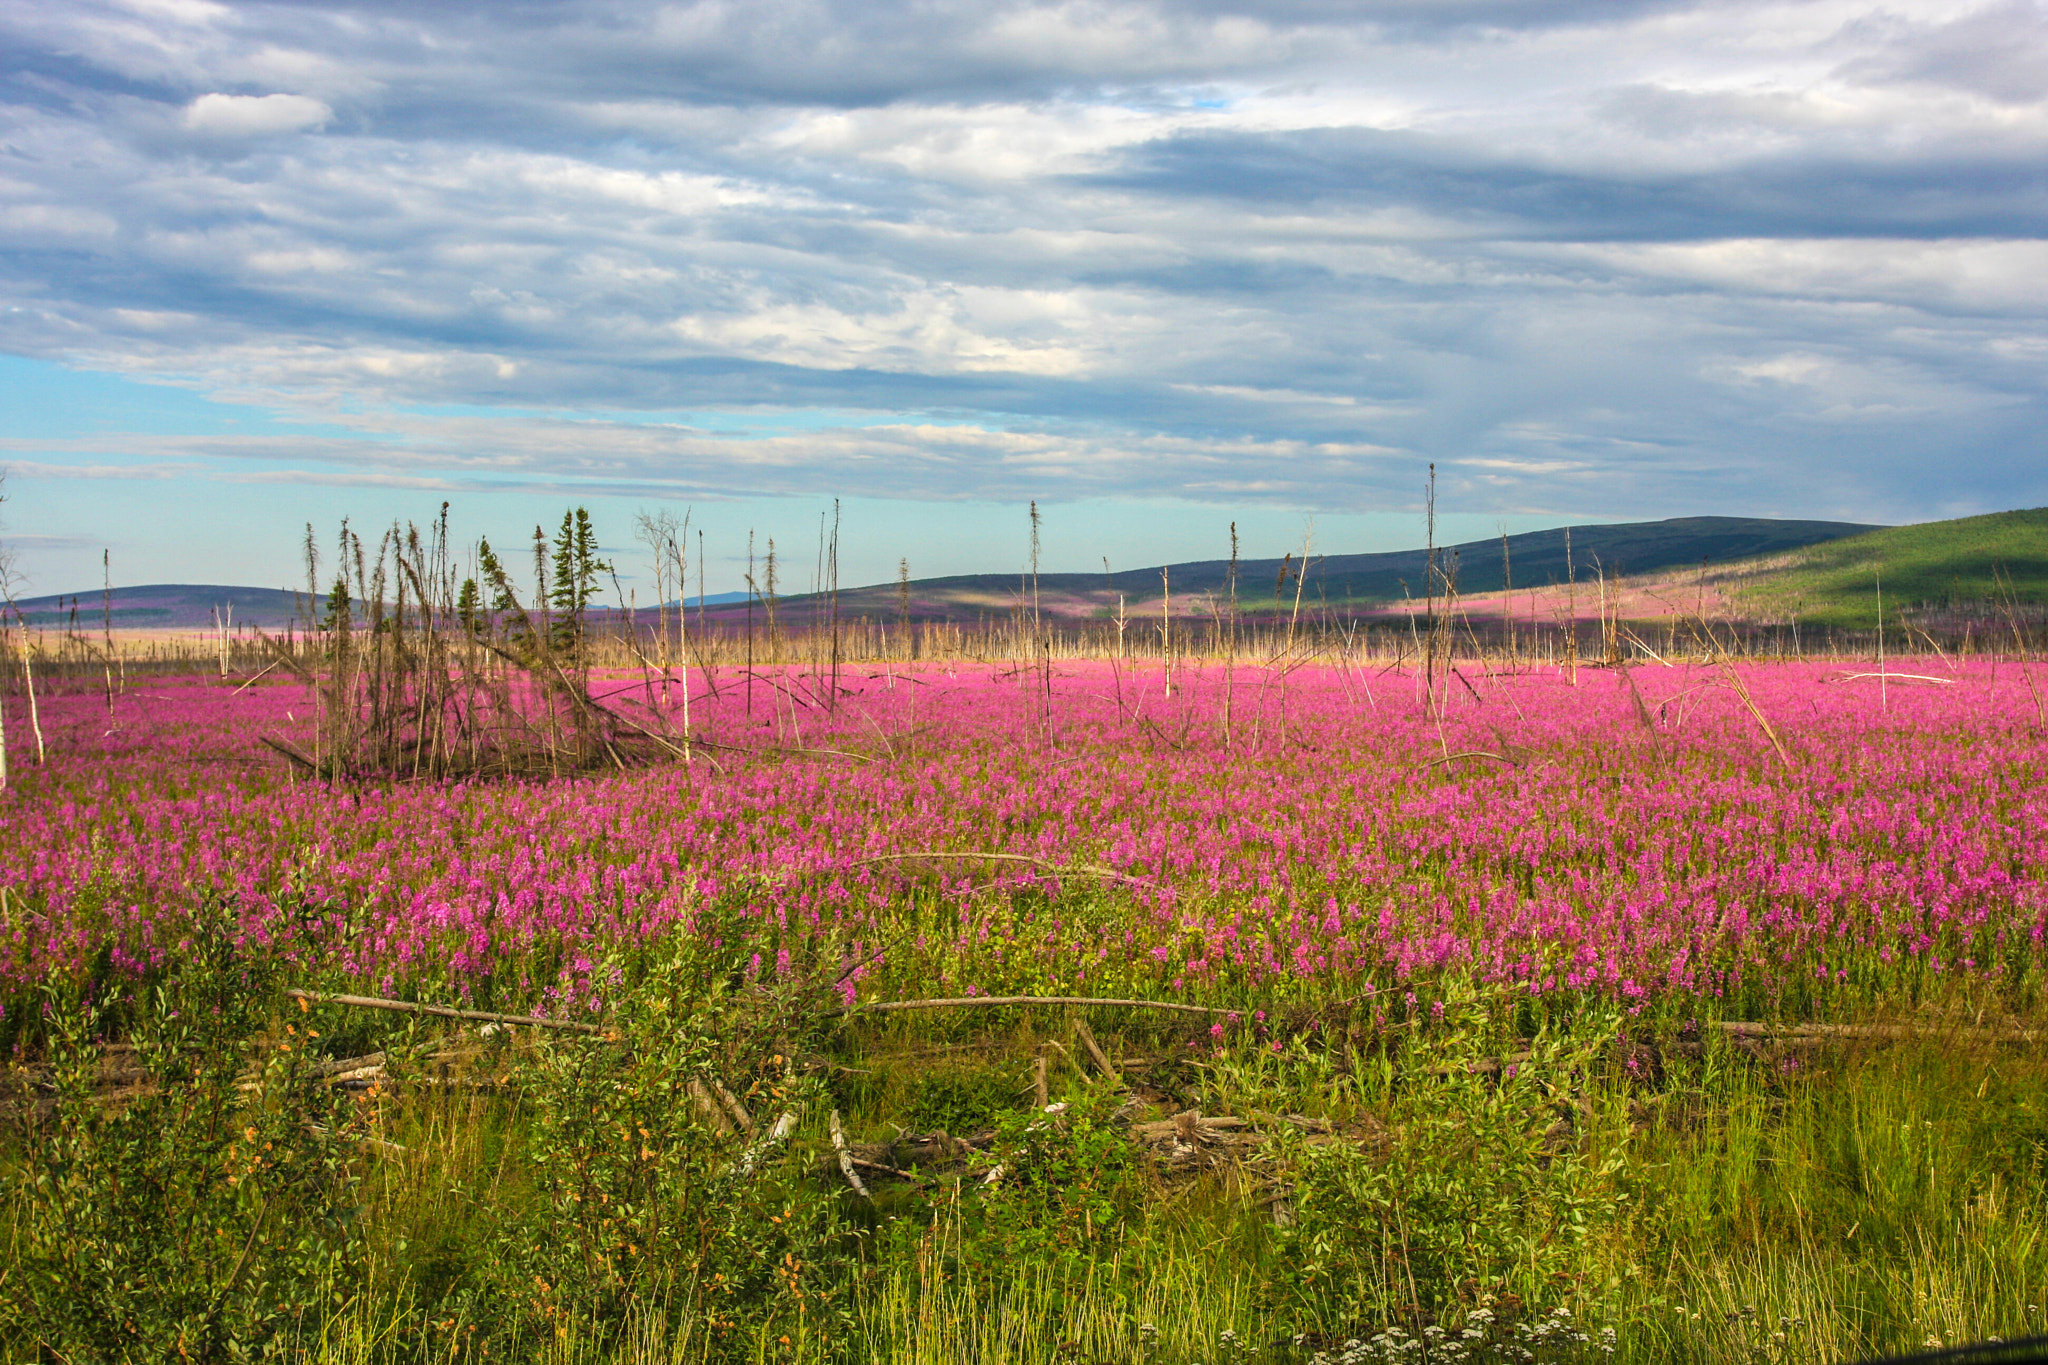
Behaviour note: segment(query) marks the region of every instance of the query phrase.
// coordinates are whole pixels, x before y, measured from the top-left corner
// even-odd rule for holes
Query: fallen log
[[[877,855],[855,861],[849,867],[860,867],[886,862],[927,860],[944,861],[1000,861],[1026,864],[1053,876],[1076,875],[1116,881],[1158,890],[1158,883],[1095,865],[1064,865],[1027,855],[1000,852],[952,851],[921,851],[908,853]]]
[[[741,1179],[751,1178],[763,1160],[767,1159],[775,1150],[785,1144],[794,1132],[799,1121],[794,1111],[785,1111],[777,1119],[767,1134],[760,1137],[744,1151],[730,1169]]]
[[[1076,1033],[1087,1051],[1111,1085],[1120,1088],[1124,1082],[1082,1018],[1076,1016],[1073,1021]]]
[[[284,991],[287,997],[313,1004],[329,1004],[355,1008],[364,1008],[518,1026],[527,1026],[602,1034],[604,1030],[602,1026],[585,1022],[460,1009],[452,1007],[366,996],[320,993],[294,988]]]
[[[855,1161],[850,1152],[845,1137],[839,1111],[835,1108],[830,1111],[828,1126],[829,1136],[835,1150],[840,1169],[850,1188],[859,1196],[872,1201],[872,1196],[858,1174]]]
[[[1947,1027],[1914,1025],[1775,1025],[1742,1021],[1721,1021],[1716,1026],[1731,1038],[1804,1043],[1838,1039],[1861,1039],[1885,1041],[1905,1041],[1924,1038],[1949,1039],[1974,1042],[2039,1043],[2048,1037],[2043,1031],[2023,1029],[1989,1029],[1976,1026]]]
[[[927,1009],[1049,1005],[1159,1009],[1211,1016],[1235,1017],[1243,1012],[1238,1010],[1141,999],[1080,997],[1076,996],[979,996],[975,997],[906,1000],[865,1003],[830,1011],[830,1015],[845,1016],[864,1013]]]

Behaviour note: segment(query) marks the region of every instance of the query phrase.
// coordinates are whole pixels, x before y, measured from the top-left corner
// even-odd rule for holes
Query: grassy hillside
[[[1721,585],[1733,605],[1761,616],[1797,616],[1817,624],[1870,628],[1876,624],[1878,586],[1881,578],[1887,621],[1902,609],[1910,614],[1953,607],[1970,607],[2004,598],[2006,581],[2019,603],[2048,604],[2048,507],[1883,529],[1822,543],[1751,565],[1731,566]]]

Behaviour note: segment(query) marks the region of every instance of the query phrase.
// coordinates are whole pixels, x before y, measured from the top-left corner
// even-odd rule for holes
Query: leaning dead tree
[[[655,718],[639,723],[593,697],[589,683],[591,635],[586,615],[601,571],[587,514],[570,514],[553,546],[537,526],[534,541],[535,586],[525,599],[487,540],[476,547],[474,573],[459,575],[448,543],[447,505],[424,535],[417,526],[393,524],[371,549],[343,523],[336,570],[323,601],[315,594],[320,562],[309,526],[306,550],[309,586],[304,648],[265,638],[279,659],[313,689],[316,719],[310,747],[271,735],[263,741],[307,773],[340,781],[552,776],[641,765],[685,752]]]

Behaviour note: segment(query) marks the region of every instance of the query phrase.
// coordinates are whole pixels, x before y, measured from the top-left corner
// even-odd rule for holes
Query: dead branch
[[[757,1134],[750,1114],[737,1098],[721,1083],[714,1079],[711,1083],[711,1087],[741,1129],[751,1139]]]
[[[1521,766],[1513,759],[1504,755],[1487,751],[1465,751],[1446,755],[1429,761],[1423,766],[1430,768],[1468,758],[1481,758],[1509,764],[1511,766]]]
[[[1103,1074],[1113,1086],[1121,1087],[1124,1082],[1095,1038],[1084,1019],[1077,1015],[1072,1022],[1080,1040]]]
[[[730,1137],[735,1131],[732,1120],[714,1098],[701,1080],[693,1079],[686,1085],[686,1091],[700,1113],[719,1137]]]
[[[1139,999],[1077,997],[1073,996],[987,996],[874,1002],[852,1006],[828,1012],[833,1015],[847,1016],[861,1013],[946,1008],[969,1008],[1011,1006],[1054,1005],[1094,1007],[1152,1008],[1211,1016],[1236,1017],[1239,1010]]]
[[[1926,675],[1918,675],[1893,672],[1860,672],[1845,675],[1844,681],[1855,680],[1876,680],[1892,682],[1911,682],[1947,686],[1954,685],[1955,679]]]
[[[237,696],[263,678],[285,661],[281,656],[246,680],[233,691],[230,696]]]
[[[797,1115],[792,1111],[785,1111],[778,1118],[768,1133],[759,1138],[742,1153],[731,1169],[742,1179],[751,1177],[761,1162],[771,1155],[774,1150],[787,1142],[797,1126]]]
[[[1722,1021],[1717,1026],[1732,1039],[1808,1043],[1834,1039],[1859,1039],[1879,1041],[1908,1041],[1928,1038],[1975,1042],[2038,1043],[2048,1037],[2048,1032],[2024,1029],[1989,1029],[1971,1026],[1953,1027],[1906,1025],[1776,1025],[1739,1021]]]
[[[289,743],[271,736],[260,736],[260,742],[307,772],[317,772],[319,765],[310,757]]]
[[[355,1008],[364,1008],[502,1024],[568,1030],[596,1034],[605,1032],[601,1026],[584,1022],[460,1009],[452,1007],[357,995],[319,993],[293,988],[285,992],[286,997],[314,1004],[329,1004]]]
[[[872,1196],[860,1178],[846,1142],[839,1111],[835,1108],[829,1114],[829,1135],[837,1156],[839,1167],[847,1182],[856,1194],[872,1201]]]
[[[998,852],[919,851],[908,853],[877,855],[855,861],[849,867],[858,867],[887,862],[926,860],[943,861],[1001,861],[1027,864],[1053,876],[1081,875],[1122,882],[1157,890],[1157,883],[1096,865],[1062,865],[1027,855]]]

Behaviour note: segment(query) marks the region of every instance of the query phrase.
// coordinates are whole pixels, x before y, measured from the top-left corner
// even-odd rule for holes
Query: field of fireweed
[[[13,785],[0,799],[0,1035],[12,1050],[0,1321],[10,1358],[993,1360],[1816,1360],[2040,1330],[2048,1288],[2048,1073],[2040,1001],[2048,925],[2048,734],[2024,663],[1933,660],[1875,670],[1842,663],[1458,671],[1428,697],[1411,671],[1380,663],[1292,668],[968,664],[851,666],[833,688],[803,670],[693,672],[688,756],[609,775],[523,782],[336,784],[300,776],[262,740],[307,745],[317,701],[304,685],[180,679],[39,700],[48,761],[24,766],[12,700]],[[592,687],[604,704],[675,737],[681,689],[625,675]],[[435,1018],[321,1002],[338,992],[544,1017],[586,1030]],[[1060,1004],[876,1010],[884,1002],[995,996],[1110,997],[1206,1010]]]

